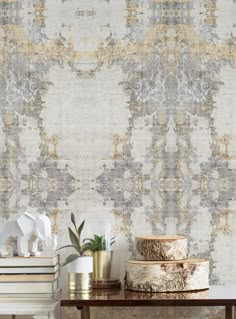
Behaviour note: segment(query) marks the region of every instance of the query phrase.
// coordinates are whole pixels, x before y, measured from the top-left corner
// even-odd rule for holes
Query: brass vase
[[[93,254],[93,279],[94,281],[101,280],[109,279],[111,276],[111,271],[112,259],[113,251],[103,250],[99,251],[95,251]]]
[[[80,293],[87,293],[91,291],[92,289],[92,273],[79,273],[69,272],[68,274],[68,278],[69,292]]]
[[[93,258],[90,256],[81,256],[75,260],[67,265],[68,271],[68,284],[69,292],[72,293],[87,293],[92,290],[93,262]]]

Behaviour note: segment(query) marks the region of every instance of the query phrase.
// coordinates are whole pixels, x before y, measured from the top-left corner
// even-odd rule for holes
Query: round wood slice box
[[[169,292],[201,290],[209,288],[209,263],[207,260],[199,259],[187,259],[189,260],[175,261],[143,261],[131,260],[126,263],[126,267],[125,286],[128,290],[148,292]]]
[[[186,237],[177,235],[178,236],[140,236],[135,238],[135,256],[137,260],[151,260],[155,261],[162,260],[181,260],[187,258],[187,241]]]

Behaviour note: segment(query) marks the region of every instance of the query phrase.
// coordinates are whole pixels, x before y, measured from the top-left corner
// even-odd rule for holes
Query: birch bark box
[[[187,241],[186,237],[182,236],[141,236],[135,238],[135,254],[136,260],[151,260],[155,261],[160,260],[181,260],[187,258]]]
[[[190,260],[172,261],[143,261],[131,260],[126,263],[126,281],[125,285],[128,290],[148,292],[170,292],[185,291],[200,290],[209,288],[209,261],[200,259],[193,260],[189,259]]]
[[[131,299],[137,300],[137,296],[139,300],[147,300],[173,299],[171,300],[178,299],[182,299],[180,300],[189,299],[205,299],[209,297],[209,290],[205,289],[206,290],[190,291],[181,291],[168,293],[166,292],[147,292],[149,293],[142,291],[132,291],[127,289],[126,288],[125,293],[126,298]]]

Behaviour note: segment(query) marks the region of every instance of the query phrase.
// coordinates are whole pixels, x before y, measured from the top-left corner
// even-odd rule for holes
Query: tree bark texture
[[[169,292],[201,290],[209,288],[209,262],[206,260],[190,260],[174,261],[143,261],[131,260],[126,263],[126,268],[125,285],[128,290],[148,292]]]
[[[187,258],[187,239],[183,236],[145,236],[141,237],[135,237],[135,244],[136,260],[151,260],[155,261],[160,260],[181,260]]]

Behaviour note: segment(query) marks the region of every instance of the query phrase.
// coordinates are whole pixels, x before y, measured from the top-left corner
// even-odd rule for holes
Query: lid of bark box
[[[137,239],[152,240],[168,241],[175,240],[186,239],[186,237],[182,235],[142,235],[134,237]]]
[[[134,260],[129,260],[128,263],[130,263],[140,265],[146,265],[146,266],[158,264],[160,265],[161,264],[197,264],[206,262],[210,262],[208,260],[204,259],[186,259],[182,260],[161,260],[156,261]]]

